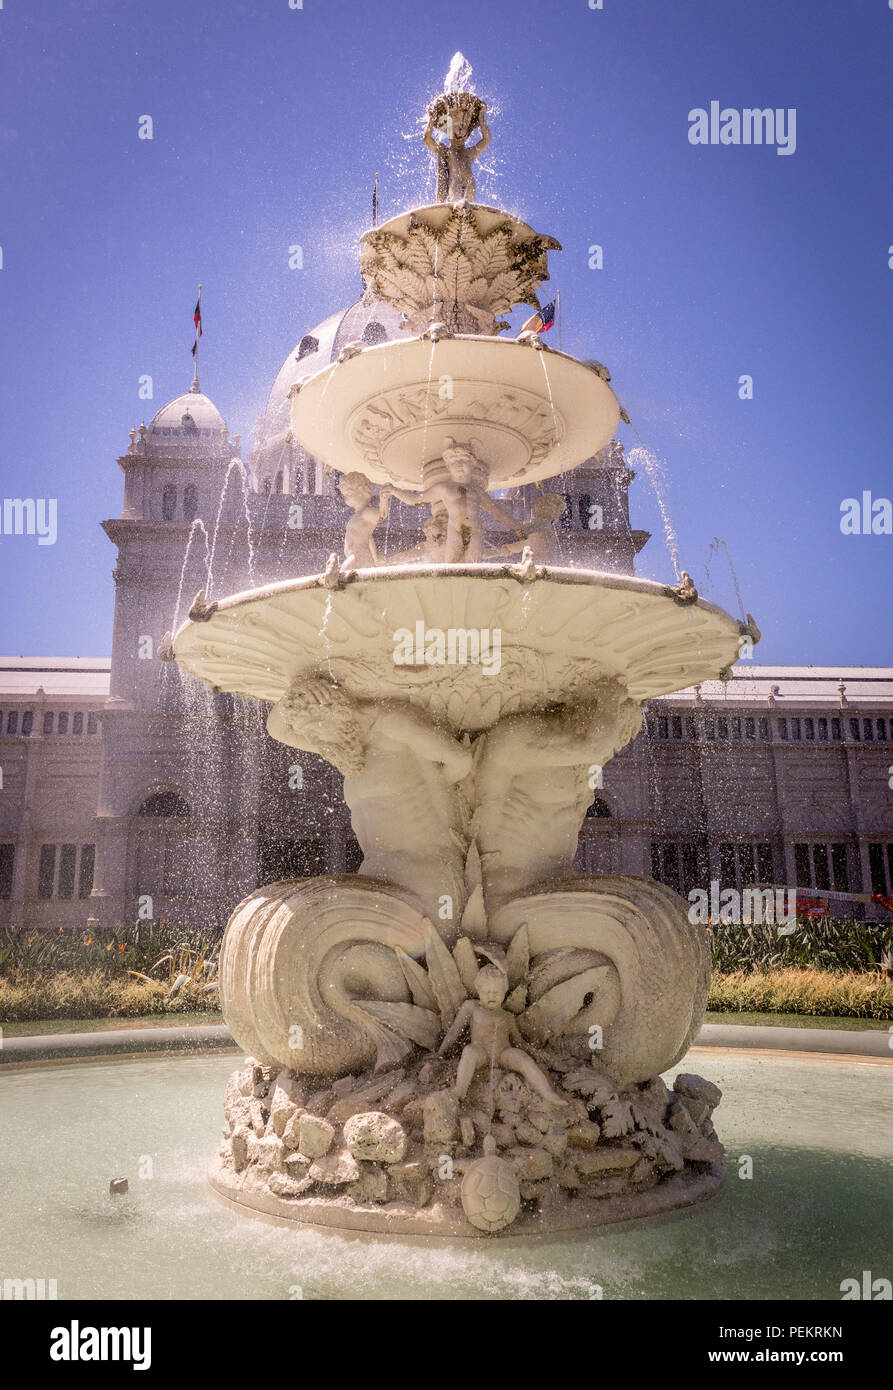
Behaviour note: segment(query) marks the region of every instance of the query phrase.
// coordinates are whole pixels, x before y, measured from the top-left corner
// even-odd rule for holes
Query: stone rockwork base
[[[239,1209],[280,1222],[329,1226],[406,1236],[546,1235],[650,1217],[705,1200],[719,1189],[724,1177],[723,1152],[710,1118],[721,1094],[713,1084],[693,1075],[678,1074],[671,1092],[660,1078],[620,1093],[597,1060],[582,1060],[551,1050],[538,1054],[561,1105],[543,1099],[515,1072],[494,1070],[492,1077],[477,1076],[462,1102],[453,1095],[456,1061],[429,1056],[384,1073],[345,1077],[322,1089],[293,1072],[264,1067],[250,1059],[228,1080],[222,1145],[208,1177],[215,1193]]]
[[[350,1199],[319,1195],[296,1198],[282,1198],[261,1187],[251,1191],[238,1184],[219,1156],[209,1167],[208,1182],[215,1196],[237,1211],[280,1225],[310,1225],[401,1237],[482,1238],[489,1234],[470,1225],[461,1209],[437,1202],[422,1210],[400,1202],[362,1205]],[[522,1210],[510,1227],[497,1233],[501,1239],[542,1237],[653,1218],[705,1202],[717,1194],[725,1178],[724,1162],[720,1161],[703,1174],[687,1173],[668,1179],[649,1189],[596,1199],[580,1195],[572,1199],[562,1192],[534,1209]]]

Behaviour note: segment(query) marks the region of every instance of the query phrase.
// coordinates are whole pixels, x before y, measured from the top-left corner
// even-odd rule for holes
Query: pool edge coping
[[[116,1057],[123,1059],[161,1053],[181,1056],[240,1051],[226,1024],[149,1028],[126,1028],[96,1032],[27,1035],[4,1039],[0,1045],[0,1067],[69,1061],[105,1060]],[[893,1028],[872,1030],[821,1029],[766,1025],[704,1024],[691,1044],[691,1048],[765,1052],[780,1055],[803,1053],[826,1059],[843,1058],[893,1061]]]

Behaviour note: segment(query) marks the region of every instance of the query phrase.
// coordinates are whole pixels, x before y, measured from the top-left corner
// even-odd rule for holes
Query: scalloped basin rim
[[[410,233],[410,220],[414,219],[433,230],[438,230],[448,222],[457,205],[440,203],[409,209],[366,231],[359,239],[361,244],[373,242],[378,235],[385,234],[406,238]],[[505,210],[488,205],[473,203],[464,203],[464,210],[473,213],[481,234],[485,235],[499,227],[510,226],[515,240],[523,244],[537,237],[551,250],[562,250],[561,244],[554,237],[538,233],[522,219]]]
[[[284,581],[223,598],[209,621],[183,623],[174,639],[175,656],[185,669],[219,689],[275,703],[298,675],[327,674],[358,699],[407,699],[459,730],[487,728],[505,715],[581,698],[601,676],[623,678],[631,697],[641,702],[713,678],[737,658],[741,624],[707,600],[681,605],[656,581],[583,570],[549,567],[527,582],[507,565],[398,566],[357,571],[337,589],[324,586],[319,575]],[[441,664],[395,664],[395,633],[415,630],[418,623],[444,631],[479,631],[499,634],[499,666],[495,671],[473,660]]]

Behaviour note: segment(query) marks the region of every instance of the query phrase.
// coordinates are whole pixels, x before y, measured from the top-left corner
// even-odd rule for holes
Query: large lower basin
[[[885,1062],[748,1055],[696,1048],[680,1066],[714,1080],[725,1091],[717,1122],[727,1149],[728,1178],[711,1203],[657,1222],[571,1238],[474,1244],[389,1240],[310,1228],[271,1227],[222,1207],[210,1194],[204,1177],[219,1137],[221,1097],[234,1057],[166,1058],[11,1070],[0,1076],[0,1162],[4,1201],[1,1277],[56,1279],[58,1298],[425,1299],[840,1299],[841,1280],[889,1270],[893,1125],[889,1100],[893,1069]],[[131,1181],[127,1197],[108,1197],[108,1179],[123,1174]],[[752,1178],[738,1177],[745,1158],[752,1158]]]
[[[174,638],[175,657],[187,671],[220,689],[271,702],[278,702],[296,677],[321,674],[341,685],[353,698],[407,701],[459,732],[487,729],[505,716],[586,699],[600,677],[619,678],[631,699],[642,702],[710,678],[738,658],[742,626],[708,601],[678,604],[664,585],[636,577],[552,566],[531,583],[521,582],[510,565],[412,565],[359,571],[343,588],[328,589],[314,575],[224,597],[206,620],[185,622]],[[424,647],[428,627],[447,633],[483,633],[498,646],[498,664],[458,646],[433,663],[415,651],[395,662],[397,633],[408,633]]]

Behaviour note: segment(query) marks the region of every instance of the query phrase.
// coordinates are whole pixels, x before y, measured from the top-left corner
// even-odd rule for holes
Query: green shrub
[[[824,919],[814,922],[800,921],[791,936],[780,936],[778,926],[713,924],[709,929],[712,939],[714,969],[724,974],[745,970],[779,970],[794,968],[821,970],[874,971],[880,967],[885,955],[893,954],[893,925]]]

